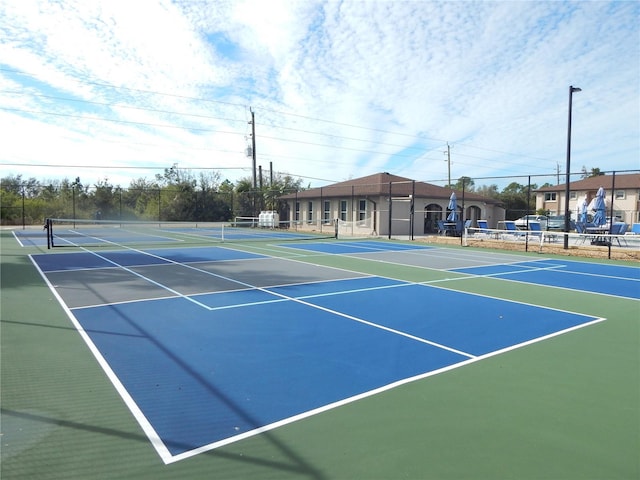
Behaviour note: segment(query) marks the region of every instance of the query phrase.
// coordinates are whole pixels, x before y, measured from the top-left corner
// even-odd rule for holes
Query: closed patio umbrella
[[[606,216],[605,193],[604,188],[600,187],[597,192],[596,196],[589,205],[589,209],[595,212],[593,219],[593,225],[600,226],[606,224]]]
[[[447,221],[454,222],[458,221],[457,200],[456,196],[454,191],[450,196],[450,200],[447,208],[451,211],[450,212],[447,217]]]
[[[587,223],[588,219],[587,215],[588,211],[587,197],[584,197],[582,202],[581,203],[578,208],[578,215],[577,217],[579,222],[583,223]]]

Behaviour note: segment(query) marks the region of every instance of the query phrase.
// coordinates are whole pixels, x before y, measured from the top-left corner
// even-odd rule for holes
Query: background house
[[[451,194],[454,190],[394,175],[384,172],[283,196],[279,199],[287,201],[289,218],[279,218],[295,222],[298,228],[319,231],[332,228],[336,219],[341,220],[342,228],[350,228],[355,234],[378,235],[422,235],[438,232],[437,220],[445,220],[448,212],[447,208]],[[492,227],[505,218],[505,212],[499,201],[469,192],[455,191],[457,197],[458,211],[463,218],[472,220],[473,224],[479,219],[486,219]]]
[[[606,196],[605,200],[607,208],[607,216],[611,215],[611,207],[613,202],[613,216],[626,223],[630,224],[640,221],[640,173],[628,174],[604,175],[591,177],[570,183],[569,208],[573,219],[577,218],[578,208],[586,197],[587,205],[594,198],[599,187],[604,187]],[[563,215],[565,210],[565,184],[545,187],[536,190],[536,211],[543,209],[551,215]]]

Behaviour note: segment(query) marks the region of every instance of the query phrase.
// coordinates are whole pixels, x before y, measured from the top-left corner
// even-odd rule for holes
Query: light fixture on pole
[[[581,88],[570,86],[569,89],[568,125],[567,145],[566,164],[565,194],[564,215],[564,249],[568,249],[568,234],[570,226],[570,211],[569,206],[570,184],[570,167],[571,145],[571,135],[572,113],[572,97],[574,92],[580,92]]]

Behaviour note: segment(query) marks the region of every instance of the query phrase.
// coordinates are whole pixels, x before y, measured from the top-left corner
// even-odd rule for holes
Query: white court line
[[[549,339],[582,328],[596,324],[606,320],[605,318],[597,318],[590,322],[572,327],[514,345],[479,356],[475,357],[434,370],[400,380],[354,396],[272,423],[236,436],[227,438],[174,456],[164,463],[174,463],[197,455],[274,429],[320,413],[396,388],[403,385],[453,370],[495,356],[529,345]]]
[[[145,432],[150,441],[165,464],[172,463],[183,458],[194,455],[201,452],[192,453],[188,452],[174,457],[168,449],[149,421],[128,392],[104,358],[89,336],[82,327],[71,311],[66,305],[53,286],[36,264],[37,267],[47,284],[67,313],[103,369]],[[259,287],[252,286],[244,282],[228,279],[233,282],[279,297],[283,301],[291,301],[372,327],[422,343],[438,348],[443,349],[470,359],[476,359],[474,355],[394,329],[368,321],[363,319],[288,296]],[[226,277],[173,261],[169,259],[164,259],[171,263],[222,278]],[[161,287],[162,285],[123,266],[121,267],[126,270]],[[179,296],[184,298],[208,310],[213,310],[205,305],[176,292]],[[85,251],[101,258],[114,265],[119,264],[81,247]],[[156,255],[128,247],[124,247],[154,257],[163,258]],[[249,437],[266,430],[263,428],[249,433]],[[236,441],[247,436],[246,435],[235,437],[230,441]],[[285,420],[286,424],[299,418],[294,416],[293,420]],[[172,288],[165,287],[167,291],[175,292]],[[35,260],[31,257],[32,261],[35,265]]]
[[[477,275],[478,274],[468,273],[478,278],[483,278],[500,277],[504,275],[514,275],[530,273],[534,271],[560,271],[565,266],[563,265],[544,267],[530,267],[522,265],[520,270],[511,271],[505,272],[499,272],[487,274],[483,274]],[[467,268],[477,268],[477,267],[464,267]],[[457,273],[467,273],[465,272],[454,272]],[[481,268],[485,267],[478,267]]]
[[[513,258],[514,261],[495,263],[491,262],[484,265],[471,265],[467,267],[457,267],[450,269],[444,269],[425,266],[417,266],[406,263],[399,263],[390,261],[367,258],[358,256],[358,254],[346,254],[342,256],[351,257],[366,261],[389,264],[399,266],[407,266],[420,269],[446,272],[450,272],[461,276],[456,277],[419,282],[415,283],[429,284],[461,280],[470,280],[476,278],[495,278],[504,281],[510,281],[529,285],[533,285],[550,288],[555,288],[567,290],[575,292],[572,288],[553,285],[547,285],[505,278],[505,275],[524,273],[534,270],[546,270],[555,271],[563,273],[573,273],[579,275],[588,275],[625,280],[640,281],[639,279],[598,274],[593,274],[569,270],[562,270],[568,265],[562,264],[560,265],[548,264],[550,266],[538,268],[522,265],[523,270],[518,272],[517,271],[478,275],[470,272],[461,272],[456,270],[466,268],[470,269],[477,268],[481,268],[485,266],[516,265],[520,265],[523,263],[550,262],[554,260],[550,258],[532,259],[527,259],[527,257],[504,256],[503,254],[493,254],[488,251],[487,255],[495,255],[496,257]],[[595,294],[609,296],[616,298],[632,299],[634,298],[619,295],[609,294],[601,292],[591,292]],[[457,259],[462,259],[467,257],[477,260],[477,256],[473,255],[456,255]],[[433,251],[425,250],[420,253],[416,252],[415,253],[422,256],[432,255]],[[635,268],[623,265],[620,267],[629,268]],[[605,265],[607,264],[594,263],[598,265]]]
[[[174,456],[168,450],[156,432],[100,353],[91,340],[49,282],[44,274],[36,265],[47,284],[72,320],[97,359],[120,394],[165,464],[173,463],[228,444],[253,436],[296,421],[394,388],[404,384],[442,373],[502,353],[583,327],[605,319],[599,319],[542,337],[480,356],[474,356],[467,353],[447,348],[448,350],[466,357],[468,359],[446,367],[401,380],[313,410],[264,426],[254,430],[191,450]],[[281,295],[281,301],[290,300],[322,310],[340,315],[345,318],[401,335],[438,347],[443,347],[436,343],[405,334],[352,316],[339,313],[330,309],[322,308],[304,301]],[[395,281],[406,282],[393,285],[398,286],[420,285],[420,283],[391,279]],[[170,262],[182,266],[186,265],[165,259]],[[284,260],[299,262],[299,260],[284,259]],[[510,301],[500,298],[496,298],[501,301]],[[371,290],[381,288],[372,286]],[[459,293],[470,293],[454,290]],[[202,271],[194,266],[194,270]],[[274,293],[268,290],[269,295]],[[537,305],[538,308],[547,308]],[[235,282],[241,284],[245,282]]]
[[[21,247],[25,247],[25,246],[17,235],[15,230],[13,230],[12,233],[13,236],[16,241],[19,245]]]
[[[31,255],[28,256],[41,276],[65,312],[107,376],[123,400],[162,460],[166,464],[171,462],[172,455],[142,411],[122,383],[93,341],[53,286],[45,274]]]
[[[566,264],[552,265],[548,267],[537,268],[521,265],[525,268],[519,271],[501,272],[490,274],[475,275],[469,272],[470,277],[455,278],[446,280],[460,280],[476,278],[495,278],[499,280],[543,287],[554,288],[576,292],[575,288],[556,285],[549,285],[510,278],[504,276],[517,275],[534,271],[550,271],[575,275],[593,276],[608,279],[613,279],[636,282],[640,281],[640,279],[598,274],[569,270],[565,270]],[[607,296],[615,298],[634,300],[640,300],[637,298],[603,292],[579,290],[584,293]],[[457,273],[466,273],[464,272],[454,272]],[[476,267],[467,267],[471,269]]]
[[[453,260],[464,260],[468,258],[473,258],[477,263],[466,267],[441,268],[425,266],[426,265],[415,265],[411,263],[400,263],[389,260],[383,260],[364,257],[359,256],[361,253],[350,253],[348,254],[338,254],[341,256],[365,261],[388,264],[396,266],[405,266],[420,269],[444,272],[450,272],[462,275],[473,275],[465,272],[457,272],[456,269],[465,268],[471,268],[487,266],[510,265],[520,264],[524,261],[522,257],[518,258],[512,257],[514,261],[506,261],[498,263],[482,260],[478,261],[478,257],[468,256],[453,256]],[[404,250],[391,252],[387,251],[373,252],[360,252],[363,253],[404,253],[409,252],[421,257],[433,256],[442,257],[442,252],[420,253],[413,251]],[[447,258],[452,257],[447,254]]]
[[[475,358],[471,354],[440,344],[397,330],[381,325],[350,315],[331,309],[312,304],[301,299],[282,294],[266,288],[253,285],[221,275],[210,272],[189,265],[185,265],[165,258],[164,259],[175,264],[219,278],[233,282],[280,298],[286,300],[301,304],[315,309],[323,311],[386,331],[423,343],[447,350],[469,358]],[[199,302],[194,302],[208,310],[213,310],[214,308],[204,305]],[[163,258],[156,255],[140,251],[156,258]],[[372,287],[373,290],[378,287]]]
[[[120,244],[115,243],[115,242],[102,237],[91,235],[85,232],[70,228],[66,230],[80,237],[93,239],[103,244],[111,244],[120,246]],[[59,235],[55,234],[53,236],[54,239],[61,240],[73,246],[83,248],[82,245],[78,244]],[[144,232],[147,236],[170,241],[180,241],[182,240],[177,240],[171,237],[157,235]],[[127,232],[139,236],[141,232],[137,232],[124,228],[117,230],[120,232]],[[141,239],[132,242],[135,243],[154,243],[153,240]],[[149,230],[153,232],[158,230]]]
[[[637,278],[627,277],[623,277],[611,275],[607,275],[594,273],[584,272],[577,271],[564,269],[565,270],[559,270],[559,272],[564,273],[579,275],[615,279],[629,281],[640,282],[640,273]],[[567,264],[562,266],[567,267]]]
[[[640,301],[640,299],[626,296],[588,290],[577,290],[571,287],[565,287],[557,285],[549,285],[529,282],[524,280],[519,280],[511,278],[505,278],[495,274],[493,275],[480,275],[448,279],[446,281],[461,280],[486,277],[489,278],[494,278],[501,281],[512,282],[525,285],[564,290],[574,293],[582,293],[592,295],[599,295],[622,299]],[[520,272],[510,272],[516,274],[525,273],[525,271]],[[565,273],[561,270],[553,270],[558,272]],[[506,273],[502,273],[501,275],[506,275]],[[431,282],[423,282],[427,284]]]
[[[203,308],[208,309],[209,307],[191,298],[187,295],[181,293],[161,283],[147,277],[141,274],[136,272],[130,268],[119,264],[95,252],[93,252],[82,247],[82,249],[106,261],[111,264],[120,268],[136,276],[173,294],[177,296],[185,299]]]
[[[471,354],[434,342],[397,330],[381,325],[341,312],[316,305],[298,298],[292,297],[244,282],[211,272],[189,265],[177,262],[168,258],[133,248],[125,246],[123,247],[151,257],[161,259],[173,264],[222,279],[278,297],[284,300],[288,300],[294,302],[319,310],[323,311],[355,321],[417,341],[441,348],[470,358],[475,358]],[[146,277],[124,266],[120,267],[136,276],[145,280],[195,304],[209,311],[215,310],[215,307],[210,307],[194,299],[160,283]],[[85,251],[102,259],[114,265],[118,266],[119,264],[97,253],[81,247]]]

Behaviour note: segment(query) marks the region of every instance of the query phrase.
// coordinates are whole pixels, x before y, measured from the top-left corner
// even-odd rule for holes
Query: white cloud
[[[250,129],[248,105],[256,110],[258,163],[299,176],[337,180],[386,171],[421,179],[445,179],[448,170],[442,153],[448,140],[452,145],[452,177],[553,174],[565,158],[568,88],[572,83],[584,89],[574,99],[573,147],[577,165],[609,170],[638,168],[639,142],[640,48],[638,44],[639,4],[632,2],[414,2],[258,1],[176,2],[149,0],[103,2],[12,0],[0,4],[0,86],[4,109],[0,111],[0,128],[10,133],[0,164],[42,163],[54,148],[57,156],[75,164],[113,162],[132,165],[237,168],[246,170],[222,170],[225,177],[246,176],[250,161],[243,152]],[[119,181],[155,172],[124,172]],[[35,136],[44,140],[26,145],[25,140]],[[70,115],[10,111],[6,108]]]

